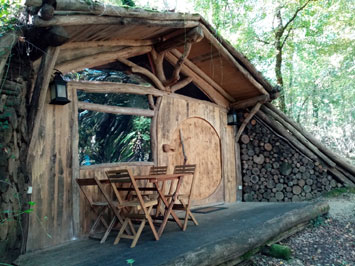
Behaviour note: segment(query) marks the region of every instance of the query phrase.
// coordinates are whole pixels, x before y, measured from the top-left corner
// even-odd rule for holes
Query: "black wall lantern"
[[[228,113],[227,114],[227,124],[230,125],[236,125],[238,124],[237,117],[237,111],[233,109],[230,109]]]
[[[68,98],[67,87],[67,82],[62,78],[61,73],[57,71],[53,80],[51,84],[50,85],[50,93],[51,99],[50,104],[53,104],[64,105],[70,102]]]

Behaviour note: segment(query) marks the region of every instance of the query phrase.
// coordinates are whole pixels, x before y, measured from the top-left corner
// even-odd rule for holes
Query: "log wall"
[[[6,37],[0,37],[0,259],[1,263],[11,263],[19,254],[24,252],[27,234],[29,214],[22,211],[29,209],[27,190],[29,183],[29,177],[24,166],[26,161],[26,156],[28,148],[27,116],[26,105],[26,92],[29,85],[32,73],[29,60],[14,53],[11,49],[17,39],[15,35],[10,38],[6,43]]]
[[[299,201],[312,199],[318,197],[324,192],[342,186],[328,172],[326,167],[317,161],[311,159],[306,156],[299,150],[293,146],[285,139],[276,134],[261,121],[263,120],[256,118],[250,121],[239,141],[241,149],[241,155],[243,182],[243,201]]]
[[[72,131],[74,122],[72,114],[74,109],[74,102],[66,105],[53,105],[49,104],[49,93],[47,93],[47,98],[41,118],[39,128],[31,140],[35,142],[33,150],[29,151],[30,155],[29,163],[31,164],[32,184],[33,189],[31,200],[37,204],[34,207],[34,211],[30,216],[30,224],[27,245],[27,251],[41,249],[60,244],[73,238],[74,236],[73,226],[72,193]],[[73,90],[68,90],[69,99],[72,99]]]

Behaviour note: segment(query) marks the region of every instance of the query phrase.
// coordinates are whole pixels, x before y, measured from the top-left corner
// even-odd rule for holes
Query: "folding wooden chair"
[[[115,245],[119,243],[120,239],[123,238],[132,239],[133,241],[130,248],[134,248],[138,240],[147,221],[148,221],[150,227],[156,240],[159,240],[159,237],[153,223],[150,213],[153,207],[153,206],[157,204],[157,200],[147,200],[143,199],[141,192],[134,177],[129,170],[125,169],[119,170],[107,171],[106,174],[111,184],[118,202],[117,208],[128,208],[129,212],[125,214],[122,214],[124,221],[122,226],[114,242]],[[123,199],[120,194],[120,186],[117,186],[118,183],[126,183],[131,181],[131,187],[136,196],[132,199]],[[137,231],[133,228],[132,220],[137,220],[141,222]],[[127,226],[129,226],[131,230],[131,234],[125,233]],[[139,214],[139,211],[144,212]],[[127,188],[124,190],[127,191]]]
[[[150,168],[149,175],[166,175],[168,166],[153,166]],[[158,204],[156,208],[156,211],[154,215],[155,218],[158,217],[161,211],[161,200],[158,200]],[[165,186],[165,182],[163,182],[162,187],[162,191],[164,191]]]
[[[80,189],[85,197],[89,203],[90,206],[93,211],[97,216],[97,217],[93,224],[91,228],[90,227],[89,237],[93,237],[95,238],[94,234],[96,229],[100,222],[103,224],[106,229],[108,228],[108,224],[107,223],[103,217],[103,215],[109,206],[108,202],[100,201],[94,201],[88,190],[88,187],[98,187],[97,181],[93,178],[87,178],[83,179],[76,179]]]
[[[174,167],[174,174],[177,174],[192,175],[191,187],[190,187],[189,191],[185,194],[179,194],[177,198],[180,203],[181,204],[174,204],[173,209],[176,210],[181,210],[185,211],[185,216],[184,220],[183,231],[185,231],[187,227],[188,221],[188,220],[192,220],[196,226],[197,225],[199,224],[193,215],[190,210],[195,181],[195,173],[196,165],[178,165]],[[170,187],[170,191],[169,194],[171,194],[171,191],[172,187]]]

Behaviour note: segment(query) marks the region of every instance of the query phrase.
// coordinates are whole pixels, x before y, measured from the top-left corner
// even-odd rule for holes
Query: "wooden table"
[[[165,228],[170,215],[172,215],[173,219],[182,230],[183,226],[179,218],[174,211],[173,208],[176,200],[183,180],[184,174],[167,174],[163,175],[142,175],[134,176],[136,181],[140,181],[147,180],[155,186],[150,188],[146,187],[140,188],[140,190],[145,191],[157,191],[159,198],[165,206],[165,210],[163,218],[163,222],[159,228],[158,233],[159,237],[161,236]],[[94,179],[97,180],[98,186],[101,191],[106,199],[118,220],[122,223],[122,219],[119,214],[118,210],[113,205],[103,186],[111,183],[108,179]],[[177,180],[175,191],[170,190],[172,197],[171,201],[169,202],[164,193],[165,182],[168,181],[174,182],[172,181]],[[133,190],[127,187],[128,188],[120,188],[120,190]],[[159,183],[162,183],[162,186],[159,186]],[[104,239],[106,239],[107,235],[106,233]],[[131,181],[127,179],[127,183]],[[112,227],[112,224],[109,226]]]
[[[165,207],[165,213],[164,211],[163,221],[158,231],[159,238],[161,236],[165,228],[170,215],[172,215],[174,220],[182,230],[183,226],[179,218],[174,211],[173,207],[177,198],[184,176],[183,174],[166,174],[164,175],[143,175],[133,177],[137,180],[147,180],[154,184],[154,190],[158,193],[160,200],[164,203]],[[164,194],[164,185],[167,180],[172,182],[177,179],[177,183],[175,191],[169,191],[172,192],[172,198],[170,204]],[[162,186],[159,186],[159,183],[162,183]]]

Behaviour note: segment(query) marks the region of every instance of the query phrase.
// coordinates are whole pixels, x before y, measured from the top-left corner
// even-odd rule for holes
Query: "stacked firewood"
[[[256,117],[251,120],[240,139],[243,183],[243,201],[297,201],[308,200],[319,196],[322,193],[343,185],[335,179],[328,172],[326,167],[318,161],[311,160],[300,151],[290,145],[286,139],[276,133],[265,123]]]

